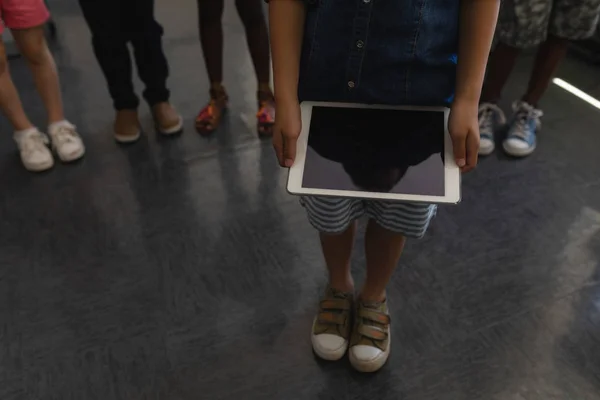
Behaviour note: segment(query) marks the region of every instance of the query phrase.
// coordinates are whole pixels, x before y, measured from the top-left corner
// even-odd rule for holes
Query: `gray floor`
[[[165,45],[171,62],[173,101],[186,117],[186,132],[176,140],[159,139],[152,131],[148,109],[142,109],[147,136],[136,146],[118,147],[110,136],[112,112],[103,81],[89,45],[89,34],[73,1],[55,0],[52,7],[60,30],[55,52],[62,77],[67,111],[87,142],[88,154],[84,161],[36,176],[21,169],[6,120],[0,119],[0,386],[0,400],[169,399],[390,399],[580,400],[600,398],[600,111],[554,86],[543,104],[546,114],[538,151],[527,160],[515,161],[496,154],[483,161],[477,171],[465,178],[463,204],[442,208],[426,240],[411,242],[390,287],[393,312],[393,352],[388,365],[379,374],[364,376],[351,371],[347,362],[327,364],[316,361],[310,351],[309,330],[316,299],[324,284],[324,267],[315,235],[295,198],[285,194],[285,173],[276,167],[269,143],[259,142],[252,130],[255,83],[240,24],[229,2],[226,18],[227,46],[227,82],[232,94],[232,111],[223,129],[211,139],[200,138],[192,129],[194,116],[206,99],[207,83],[196,32],[194,1],[159,0],[157,12],[166,29]],[[566,60],[558,76],[600,97],[599,70],[578,60]],[[43,126],[44,114],[23,61],[17,60],[10,65],[31,116]],[[526,82],[527,60],[523,60],[507,92],[507,99],[517,96]],[[359,247],[354,270],[361,277],[365,257]]]

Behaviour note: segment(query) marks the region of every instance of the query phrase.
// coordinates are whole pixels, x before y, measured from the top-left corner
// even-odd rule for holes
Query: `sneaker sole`
[[[79,151],[72,155],[67,158],[64,157],[60,155],[60,153],[56,152],[60,161],[64,163],[69,163],[74,162],[82,158],[85,154],[85,149],[83,146]]]
[[[480,146],[478,153],[481,156],[487,156],[493,153],[495,149],[495,146],[491,146],[488,148],[481,148]]]
[[[170,128],[166,129],[162,129],[157,126],[157,130],[160,134],[168,136],[169,135],[173,135],[178,133],[182,131],[183,127],[183,119],[180,115],[178,124]]]
[[[503,143],[503,148],[506,153],[511,156],[516,157],[524,157],[528,156],[534,152],[536,148],[535,144],[529,148],[520,150],[511,148],[506,145],[506,143]]]
[[[52,158],[49,162],[41,164],[34,164],[36,165],[23,163],[25,169],[31,172],[42,172],[51,169],[54,165],[54,161]]]
[[[138,131],[136,135],[120,135],[116,133],[114,133],[114,137],[117,142],[123,144],[129,144],[135,142],[139,140],[141,136],[141,131]]]
[[[328,351],[326,352],[321,350],[317,344],[315,339],[316,335],[311,334],[311,342],[314,353],[320,358],[327,361],[337,361],[341,359],[345,354],[348,348],[348,342],[346,339],[346,344],[337,349],[333,351]],[[313,332],[314,330],[314,326],[316,319],[313,322]]]
[[[366,373],[370,373],[375,372],[381,369],[386,363],[390,353],[391,347],[391,342],[389,342],[386,351],[382,352],[379,356],[371,360],[365,361],[356,359],[353,355],[352,351],[349,352],[349,360],[353,368],[360,372]]]

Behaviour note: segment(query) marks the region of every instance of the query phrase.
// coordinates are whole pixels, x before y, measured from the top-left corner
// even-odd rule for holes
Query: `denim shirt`
[[[457,56],[459,13],[460,0],[304,0],[307,9],[300,67],[299,100],[350,102],[376,104],[446,106],[451,102],[454,94]]]

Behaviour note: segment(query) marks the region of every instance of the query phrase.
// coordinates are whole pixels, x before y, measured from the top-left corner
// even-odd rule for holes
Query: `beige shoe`
[[[339,292],[333,289],[328,289],[324,298],[321,300],[318,313],[313,322],[311,341],[314,352],[322,359],[333,361],[341,359],[347,351],[351,329],[351,312],[353,305],[353,298],[352,294]]]
[[[182,118],[171,104],[167,102],[162,102],[153,106],[152,109],[157,131],[164,135],[172,135],[181,132],[183,125],[183,120]]]
[[[141,135],[140,123],[139,122],[137,110],[133,109],[116,111],[117,112],[114,124],[114,136],[116,141],[120,143],[132,143],[138,140]]]
[[[391,346],[390,339],[390,319],[386,302],[370,304],[365,304],[359,301],[357,306],[349,353],[350,364],[357,370],[361,372],[374,372],[380,369],[384,365],[388,358]]]

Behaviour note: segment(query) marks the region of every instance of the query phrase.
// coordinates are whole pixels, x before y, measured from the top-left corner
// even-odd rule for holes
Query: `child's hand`
[[[478,118],[478,102],[464,101],[457,100],[452,104],[449,118],[448,127],[452,139],[455,159],[462,172],[467,172],[473,169],[477,164],[480,138]]]
[[[273,144],[280,166],[288,168],[292,166],[295,160],[296,154],[296,143],[301,131],[301,118],[300,107],[298,101],[293,101],[289,102],[276,103],[275,122],[273,132]]]

